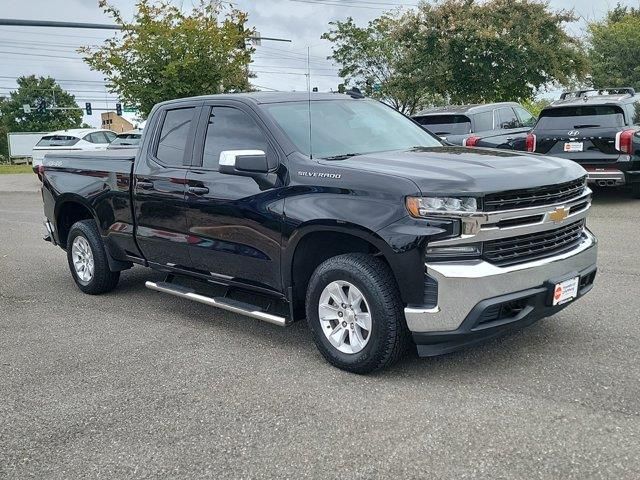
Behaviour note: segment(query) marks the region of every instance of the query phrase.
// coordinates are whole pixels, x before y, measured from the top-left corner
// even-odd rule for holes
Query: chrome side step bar
[[[199,294],[192,290],[183,286],[165,282],[154,282],[148,281],[144,284],[149,289],[169,294],[233,312],[280,326],[287,326],[289,323],[285,317],[276,316],[263,311],[252,305],[236,301],[222,297],[209,297]]]

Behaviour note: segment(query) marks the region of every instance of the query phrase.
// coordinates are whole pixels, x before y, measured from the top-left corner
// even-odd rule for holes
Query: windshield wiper
[[[343,160],[352,157],[360,155],[363,155],[360,153],[345,153],[347,154],[333,155],[335,156],[322,157],[322,159],[327,160]]]

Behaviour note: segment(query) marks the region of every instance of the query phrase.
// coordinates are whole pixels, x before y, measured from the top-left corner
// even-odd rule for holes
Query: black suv
[[[535,152],[573,160],[585,168],[588,173],[588,181],[599,186],[612,186],[631,185],[634,197],[640,198],[640,137],[638,133],[640,129],[640,96],[631,88],[611,88],[596,90],[583,90],[562,93],[560,99],[543,109],[537,123],[527,138],[526,147],[529,152]]]
[[[518,103],[510,102],[488,104],[438,107],[425,110],[412,117],[415,121],[431,132],[439,136],[448,143],[470,147],[485,147],[524,150],[526,136],[536,122],[536,118]]]

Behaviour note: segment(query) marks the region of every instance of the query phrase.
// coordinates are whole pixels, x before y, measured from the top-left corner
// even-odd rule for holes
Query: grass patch
[[[13,165],[0,165],[0,174],[10,174],[29,173],[33,173],[32,166],[27,164]]]

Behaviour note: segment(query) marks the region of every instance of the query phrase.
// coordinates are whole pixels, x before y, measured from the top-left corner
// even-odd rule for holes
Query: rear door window
[[[423,126],[436,135],[444,136],[447,135],[463,135],[471,133],[471,121],[469,117],[464,115],[447,114],[449,115],[432,115],[414,118],[416,121]]]
[[[47,147],[70,146],[75,145],[80,139],[76,137],[72,136],[62,135],[49,135],[41,138],[36,145],[38,147]]]
[[[521,124],[514,111],[511,107],[496,108],[497,124],[498,128],[503,129],[509,129],[520,128]]]
[[[474,115],[475,128],[475,132],[490,131],[494,129],[493,122],[493,112],[491,111],[484,112],[478,113]]]
[[[623,111],[620,107],[611,105],[601,105],[599,106],[580,106],[562,107],[549,109],[542,112],[536,129],[557,130],[568,130],[586,128],[616,128],[623,127],[625,123]]]
[[[111,145],[138,145],[141,138],[141,134],[120,134],[116,139],[111,142]]]
[[[83,138],[91,143],[98,144],[102,144],[109,143],[109,142],[104,132],[95,132],[85,136],[87,137]]]
[[[515,111],[518,117],[522,127],[532,127],[535,125],[536,119],[532,114],[525,109],[521,107],[515,107]]]
[[[177,166],[183,165],[186,147],[195,111],[195,107],[168,110],[165,115],[156,150],[156,158],[166,165]]]

